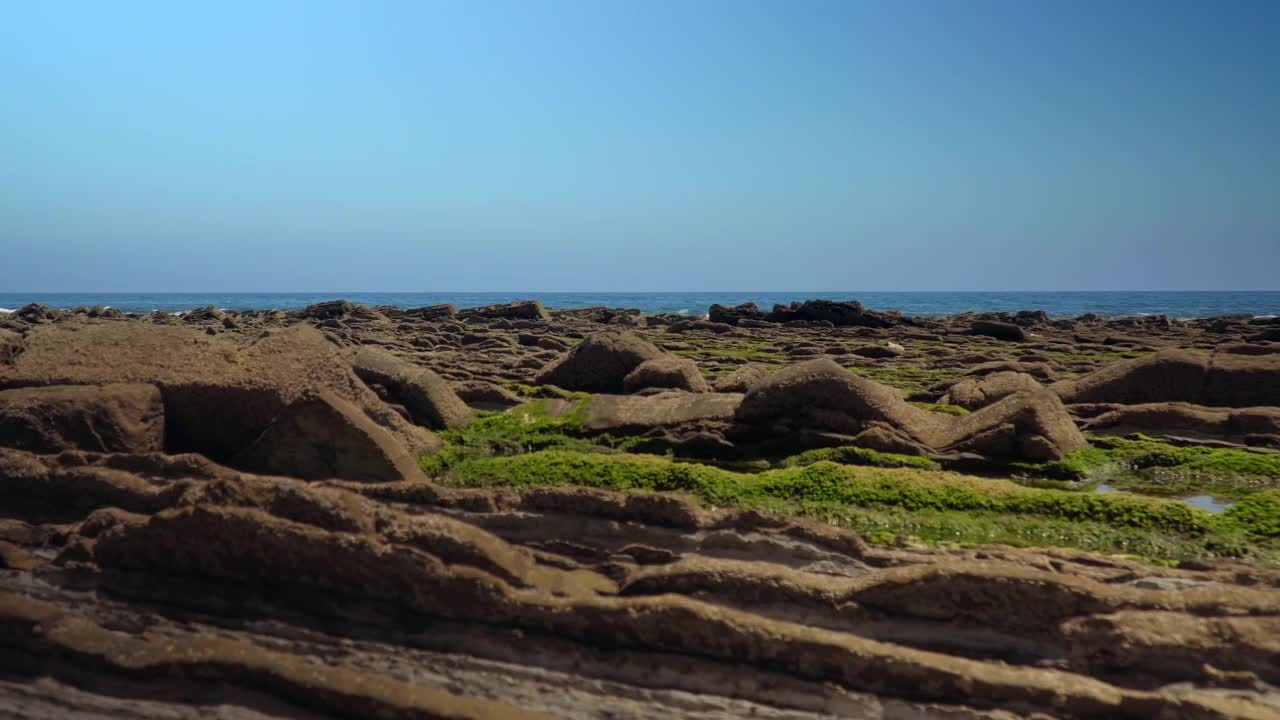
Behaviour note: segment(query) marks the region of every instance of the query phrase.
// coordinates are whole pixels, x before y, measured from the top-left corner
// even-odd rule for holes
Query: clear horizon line
[[[609,295],[642,294],[783,294],[818,294],[899,293],[993,293],[1020,294],[1045,293],[1214,293],[1230,292],[1239,293],[1280,293],[1280,289],[1225,289],[1221,288],[1173,289],[1018,289],[991,289],[977,290],[973,289],[819,290],[776,289],[768,290],[742,290],[738,289],[720,290],[127,290],[0,290],[0,295],[199,295],[225,294],[262,295],[308,294],[312,295],[377,294],[525,294],[531,295],[554,294],[586,294]]]

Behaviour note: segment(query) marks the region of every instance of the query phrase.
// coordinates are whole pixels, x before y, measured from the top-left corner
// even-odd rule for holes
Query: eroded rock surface
[[[442,443],[421,424],[457,433],[478,415],[539,398],[538,413],[497,417],[574,418],[575,438],[621,437],[656,452],[725,454],[842,445],[919,455],[1040,461],[1085,447],[1080,430],[1265,447],[1278,435],[1274,352],[1249,318],[1185,323],[1168,319],[1051,318],[1039,312],[910,319],[845,303],[805,303],[764,313],[753,307],[721,308],[713,322],[598,307],[562,313],[524,304],[467,312],[444,308],[366,308],[335,300],[295,312],[202,312],[130,318],[101,309],[22,308],[0,329],[0,716],[84,718],[501,718],[570,717],[966,719],[1059,718],[1274,718],[1280,716],[1280,573],[1246,561],[1195,561],[1175,567],[1069,550],[877,544],[825,523],[695,503],[687,495],[567,487],[463,489],[430,482],[415,463]],[[1024,332],[1016,342],[973,333],[975,322],[1005,323]],[[957,414],[906,401],[909,394],[973,410]]]

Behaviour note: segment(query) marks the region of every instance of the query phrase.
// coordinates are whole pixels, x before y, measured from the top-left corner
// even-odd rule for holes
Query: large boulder
[[[590,335],[573,348],[544,367],[535,378],[535,383],[541,385],[553,385],[570,390],[609,393],[622,393],[625,389],[625,377],[644,362],[664,356],[663,352],[647,341],[629,332],[607,331]]]
[[[322,388],[345,400],[381,427],[411,456],[440,446],[440,439],[413,425],[385,403],[356,376],[342,351],[328,342],[320,332],[304,323],[251,338],[226,334],[212,336],[188,327],[87,320],[83,322],[34,326],[26,339],[26,350],[9,366],[0,365],[0,388],[64,385],[151,384],[159,387],[164,403],[166,452],[196,452],[225,463],[254,443],[287,407],[312,392]],[[291,474],[290,466],[267,469],[276,474]]]
[[[1017,392],[1034,391],[1044,388],[1036,378],[1026,373],[1007,371],[1003,371],[980,377],[966,378],[950,386],[941,398],[940,402],[958,406],[973,410],[986,406]]]
[[[156,386],[141,384],[118,384],[102,386],[55,386],[20,388],[0,391],[0,444],[39,453],[55,453],[67,450],[141,453],[162,451],[164,447],[164,410],[160,392]]]
[[[417,366],[376,347],[362,347],[351,354],[351,365],[357,375],[387,401],[403,406],[416,424],[438,430],[464,425],[472,419],[473,413],[466,403],[457,395],[447,381],[429,369]]]
[[[754,302],[747,302],[732,307],[728,307],[718,304],[712,304],[709,309],[709,321],[717,323],[722,323],[737,326],[741,320],[762,321],[765,316]]]
[[[550,316],[540,302],[536,300],[529,300],[509,303],[484,306],[464,310],[457,314],[463,317],[474,317],[495,319],[499,318],[539,320],[543,321],[550,320]]]
[[[655,358],[646,361],[627,374],[624,379],[624,389],[629,392],[650,388],[663,388],[684,390],[699,393],[708,392],[710,388],[695,362],[690,359],[672,355]]]
[[[1050,388],[1067,403],[1109,403],[1136,404],[1166,402],[1182,402],[1215,407],[1280,406],[1280,354],[1273,353],[1254,355],[1220,352],[1212,354],[1182,350],[1165,350],[1140,358],[1110,364],[1078,379],[1056,383]]]
[[[286,473],[291,476],[311,480],[334,478],[371,482],[396,481],[415,476],[418,472],[416,465],[417,456],[353,404],[324,387],[308,393],[285,408],[252,444],[232,459],[233,466],[260,473]]]
[[[761,428],[774,437],[837,433],[838,441],[901,453],[975,453],[998,458],[1040,461],[1058,459],[1087,445],[1058,397],[1045,389],[1015,393],[970,415],[955,417],[930,413],[907,403],[896,389],[853,375],[830,359],[816,359],[780,370],[746,394],[735,416],[740,424]]]
[[[803,428],[854,434],[862,431],[871,423],[881,423],[894,427],[915,441],[926,444],[940,426],[943,417],[908,404],[896,389],[855,375],[830,359],[821,358],[789,366],[774,373],[747,393],[737,411],[737,420],[750,424],[782,424]]]
[[[1087,448],[1087,442],[1057,396],[1046,389],[1016,392],[971,414],[953,418],[934,441],[934,448],[945,453],[962,452],[979,454],[991,457],[1017,459],[1041,462],[1062,459],[1066,454]]]

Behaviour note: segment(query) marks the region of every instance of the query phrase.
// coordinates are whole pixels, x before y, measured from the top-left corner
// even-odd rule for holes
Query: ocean
[[[856,300],[875,310],[898,310],[910,315],[944,315],[965,312],[1043,310],[1053,316],[1070,317],[1090,312],[1110,316],[1134,316],[1158,314],[1184,319],[1230,314],[1269,316],[1280,315],[1280,291],[1040,292],[840,292],[800,291],[792,292],[442,292],[192,293],[0,293],[0,313],[34,302],[57,308],[102,305],[128,312],[147,313],[157,310],[179,312],[211,305],[227,310],[294,309],[339,297],[358,304],[410,307],[449,303],[462,308],[527,299],[540,299],[548,308],[575,308],[601,305],[639,309],[647,313],[676,313],[694,316],[705,314],[711,304],[734,305],[752,300],[765,310],[775,304],[815,298]]]

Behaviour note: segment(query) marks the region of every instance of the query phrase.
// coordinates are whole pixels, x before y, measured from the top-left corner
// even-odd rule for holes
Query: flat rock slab
[[[731,421],[743,398],[741,393],[701,393],[670,392],[644,396],[595,395],[583,413],[583,425],[588,431],[599,432],[664,427],[707,421]]]

